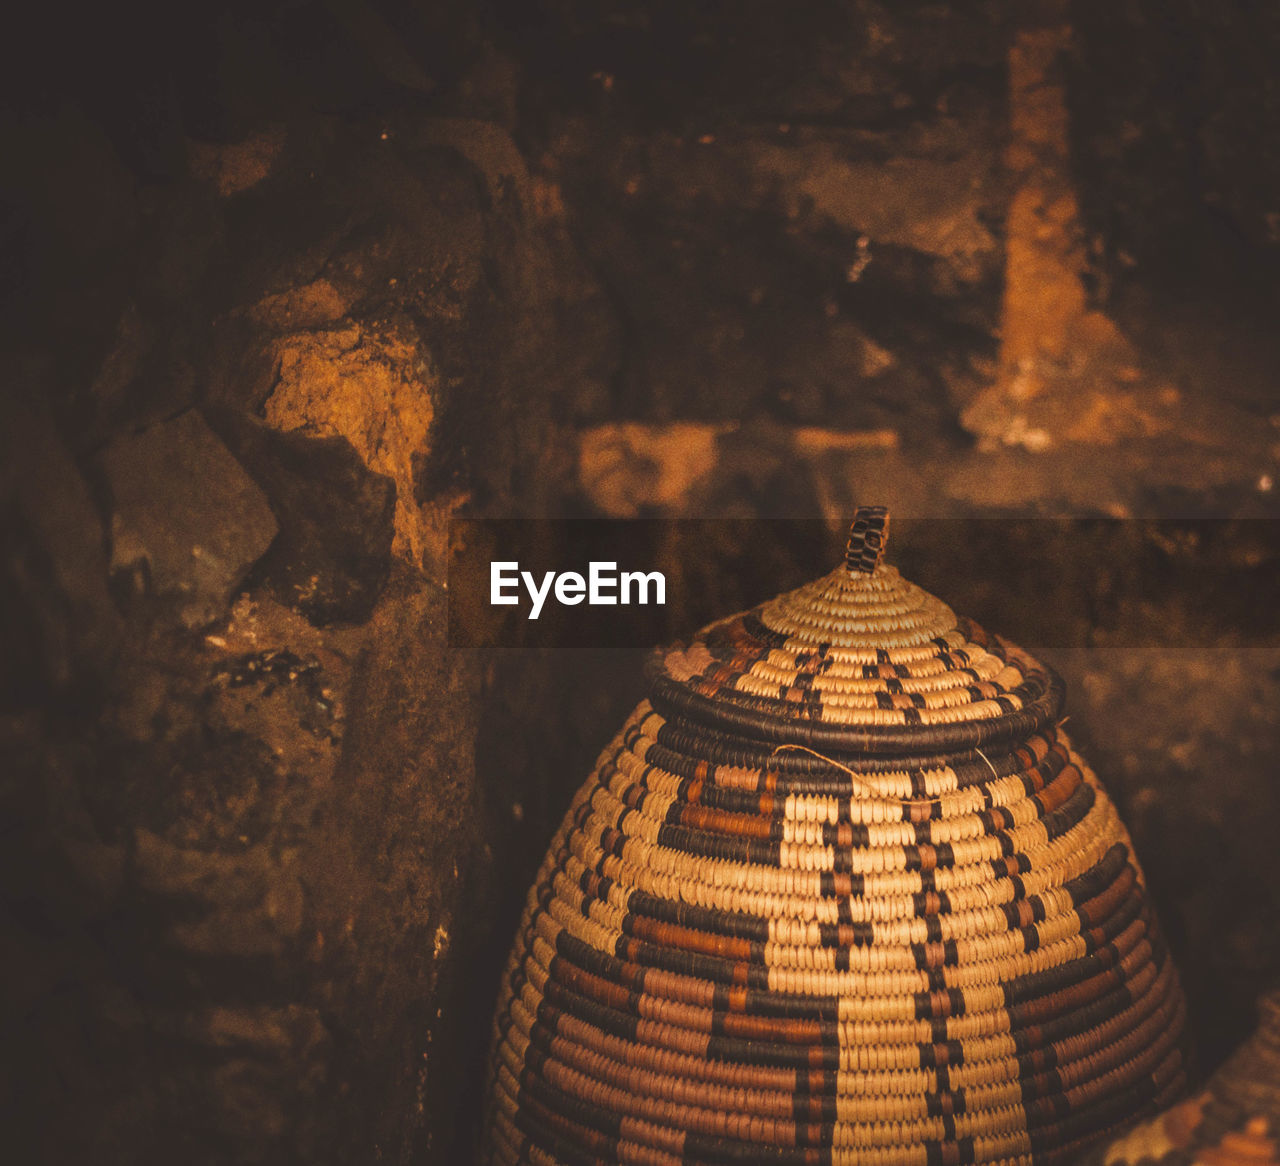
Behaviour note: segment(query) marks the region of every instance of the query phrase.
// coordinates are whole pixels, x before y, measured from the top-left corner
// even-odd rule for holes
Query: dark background
[[[1183,974],[1204,1073],[1250,1030],[1254,997],[1278,978],[1275,778],[1280,652],[1275,636],[1280,234],[1280,9],[1267,4],[1140,0],[944,3],[303,0],[181,5],[127,1],[109,6],[31,5],[5,26],[0,117],[0,696],[0,946],[6,953],[0,1091],[6,1140],[29,1162],[457,1163],[471,1160],[493,992],[522,897],[564,804],[641,691],[642,648],[535,651],[508,627],[463,653],[448,650],[449,520],[461,518],[699,518],[716,522],[663,544],[676,581],[658,638],[677,635],[833,566],[854,504],[890,504],[897,519],[997,519],[961,541],[928,522],[896,528],[889,557],[955,607],[1042,649],[1068,679],[1072,731],[1125,814]],[[1054,366],[1036,443],[978,424],[974,407],[1002,376],[1012,204],[1026,176],[1009,163],[1011,47],[1039,24],[1068,31],[1043,83],[1064,94],[1069,117],[1054,177],[1079,208],[1063,229],[1108,343],[1068,345]]]

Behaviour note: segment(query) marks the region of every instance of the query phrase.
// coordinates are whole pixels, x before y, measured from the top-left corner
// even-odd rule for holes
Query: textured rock
[[[35,702],[88,676],[100,678],[107,668],[123,628],[109,596],[104,530],[89,488],[46,411],[0,393],[0,570],[0,639],[5,645],[0,666],[0,701]]]
[[[705,141],[664,132],[598,143],[589,128],[569,126],[547,164],[580,224],[588,254],[618,295],[627,325],[623,372],[614,390],[614,410],[638,420],[713,420],[764,415],[785,422],[858,428],[892,425],[932,434],[946,430],[949,407],[943,375],[985,352],[995,322],[1000,251],[985,221],[997,213],[989,174],[969,161],[954,161],[937,145],[921,145],[925,155],[882,164],[883,142],[872,147],[853,129],[725,127]]]
[[[1275,84],[1274,59],[1280,40],[1280,13],[1271,5],[1222,6],[1205,0],[1154,3],[1149,0],[1087,0],[1071,7],[1079,35],[1073,90],[1078,160],[1084,176],[1085,210],[1115,267],[1149,267],[1160,277],[1203,273],[1204,260],[1217,251],[1219,263],[1209,263],[1209,270],[1248,265],[1234,274],[1266,278],[1258,260],[1273,266],[1280,243],[1280,95]]]
[[[948,262],[958,283],[980,285],[998,259],[998,242],[983,220],[983,191],[992,178],[989,161],[978,156],[905,157],[873,160],[861,155],[856,141],[805,134],[790,142],[764,141],[750,146],[749,164],[761,184],[776,185],[777,194],[789,219],[806,218],[815,230],[826,224],[874,244],[900,247]],[[855,269],[855,258],[845,278]]]
[[[197,177],[213,186],[219,195],[224,198],[251,189],[268,177],[284,145],[285,135],[279,127],[251,136],[240,142],[217,145],[205,142],[189,142],[190,166]]]
[[[195,915],[176,924],[170,935],[180,950],[193,956],[246,958],[283,955],[284,947],[296,936],[303,920],[303,892],[297,876],[297,852],[270,855],[263,846],[236,855],[186,849],[171,845],[145,829],[137,831],[133,849],[138,890],[144,894],[182,902]]]
[[[281,531],[255,570],[255,578],[263,581],[280,601],[297,609],[315,623],[363,622],[370,614],[390,574],[396,493],[396,485],[390,478],[371,472],[345,436],[314,437],[301,430],[283,434],[238,415],[223,415],[216,422],[242,462],[267,494]]]
[[[135,488],[140,503],[119,508],[154,521],[116,555],[140,566],[115,578],[126,630],[101,702],[70,714],[36,711],[16,730],[0,725],[29,755],[1,792],[6,812],[55,787],[45,773],[55,738],[67,737],[63,801],[83,800],[87,824],[47,812],[9,856],[39,907],[3,911],[1,940],[24,953],[13,1046],[30,1069],[17,1092],[30,1119],[17,1133],[53,1160],[240,1162],[467,1161],[482,1049],[474,1034],[491,1004],[483,949],[495,925],[486,810],[473,759],[484,656],[446,654],[443,592],[410,558],[436,572],[448,516],[461,500],[538,512],[563,491],[569,440],[550,424],[557,396],[590,395],[609,374],[595,335],[603,301],[572,254],[569,236],[505,129],[466,118],[432,119],[413,111],[386,124],[331,120],[293,126],[268,178],[224,201],[194,184],[155,197],[170,221],[200,227],[189,202],[226,230],[215,287],[192,275],[191,320],[183,325],[156,294],[106,316],[119,324],[90,417],[74,416],[80,450],[106,446],[89,477],[107,514]],[[230,476],[281,517],[275,545],[259,559],[272,530],[232,555],[248,589],[195,634],[176,617],[185,598],[159,571],[196,514],[216,534],[233,507],[218,501]],[[156,437],[192,420],[161,421],[132,436],[165,395],[201,394],[219,452],[196,500],[179,464],[146,474]],[[169,286],[162,238],[151,238],[142,265],[155,286]],[[228,577],[204,594],[211,610],[234,592]],[[67,933],[60,919],[88,919],[92,929]],[[574,314],[580,304],[595,304],[590,327]],[[150,573],[157,586],[127,594]],[[99,521],[99,571],[107,576]],[[74,1109],[76,1123],[48,1120]]]
[[[1273,195],[1273,15],[1190,0],[1073,3],[1079,55],[1067,93],[1088,260],[1085,290],[1100,297],[1161,262],[1168,284],[1208,289],[1177,317],[1139,301],[1124,325],[1146,324],[1143,355],[1166,354],[1159,378],[1130,381],[1066,361],[1080,392],[1035,427],[1079,435],[1038,456],[1012,446],[975,456],[957,425],[958,410],[995,377],[1006,206],[1008,4],[851,3],[499,0],[491,5],[272,5],[218,16],[218,33],[198,40],[134,7],[68,23],[46,12],[56,66],[27,54],[13,92],[29,100],[2,124],[0,331],[6,348],[43,351],[36,419],[0,400],[3,692],[21,711],[0,716],[0,819],[24,826],[6,837],[0,946],[10,958],[1,1087],[30,1161],[465,1162],[491,996],[521,897],[569,790],[635,694],[618,678],[640,673],[607,652],[538,659],[445,655],[438,548],[450,513],[545,515],[641,509],[743,518],[672,538],[662,561],[686,582],[665,613],[672,636],[808,576],[830,554],[823,525],[755,525],[760,514],[825,515],[834,532],[857,502],[886,501],[900,517],[987,513],[1275,514],[1274,304],[1264,295]],[[1185,660],[1088,682],[1142,698],[1098,758],[1117,779],[1198,999],[1200,1036],[1234,1032],[1245,992],[1275,970],[1270,883],[1210,811],[1218,797],[1263,799],[1275,740],[1273,664],[1218,662],[1193,675],[1242,709],[1223,733],[1181,709]],[[108,591],[111,500],[96,456],[192,405],[259,418],[276,391],[268,455],[288,489],[218,431],[300,542],[199,635],[174,624],[181,596]],[[1077,628],[1090,583],[1056,542],[1043,570],[1008,588],[1002,608]],[[575,489],[578,429],[611,436],[598,487]],[[397,488],[391,580],[378,592],[386,536],[377,501],[386,478]],[[1226,607],[1275,606],[1242,559]],[[310,505],[311,482],[345,498],[333,531]],[[224,121],[241,143],[194,149],[185,136]],[[352,39],[335,9],[398,42]],[[1175,602],[1161,592],[1132,607],[1173,619]],[[1235,291],[1202,281],[1204,245]],[[1156,739],[1166,722],[1187,723],[1168,756]],[[700,426],[693,459],[669,435]],[[1247,844],[1269,855],[1258,811]],[[178,509],[145,484],[167,523]]]
[[[807,5],[803,12],[764,2],[727,9],[617,3],[591,7],[570,1],[538,4],[524,53],[526,68],[547,93],[550,115],[530,127],[541,147],[537,172],[558,190],[590,260],[617,301],[624,323],[621,373],[612,387],[613,415],[659,422],[765,417],[785,423],[853,428],[886,427],[933,436],[954,432],[953,403],[974,387],[974,365],[990,355],[997,321],[1005,192],[996,159],[1004,131],[998,92],[1004,52],[999,6],[895,8],[875,3]],[[786,23],[785,48],[775,34]]]
[[[192,625],[206,624],[226,610],[236,589],[278,532],[265,496],[195,410],[191,410],[139,433],[118,439],[101,454],[101,465],[112,495],[112,570],[118,573],[145,567],[151,590],[177,600],[183,620]]]
[[[644,513],[685,508],[690,491],[717,468],[717,439],[733,427],[682,422],[667,426],[647,426],[636,422],[595,427],[582,433],[579,458],[579,477],[584,492],[601,512],[611,517],[636,517]]]
[[[474,955],[488,928],[476,905],[487,902],[492,874],[482,841],[487,823],[474,770],[479,659],[470,654],[447,654],[444,593],[435,588],[392,584],[370,622],[367,653],[350,689],[351,734],[318,830],[311,835],[303,858],[319,990],[345,1054],[333,1064],[326,1111],[308,1115],[326,1137],[325,1161],[363,1161],[382,1155],[401,1161],[466,1161],[471,1131],[459,1114],[463,1090],[484,1054],[476,1037],[473,980],[488,984]]]
[[[419,564],[433,543],[434,530],[414,502],[413,470],[415,460],[429,457],[438,374],[410,342],[391,336],[366,333],[355,326],[326,332],[293,334],[278,341],[279,379],[263,410],[268,423],[281,431],[345,437],[372,472],[390,477],[396,485],[395,551]]]

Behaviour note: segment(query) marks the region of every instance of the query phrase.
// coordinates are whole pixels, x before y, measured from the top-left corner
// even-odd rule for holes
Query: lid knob
[[[845,557],[848,570],[852,573],[873,573],[880,561],[888,537],[889,523],[889,513],[886,506],[857,507],[850,530]]]

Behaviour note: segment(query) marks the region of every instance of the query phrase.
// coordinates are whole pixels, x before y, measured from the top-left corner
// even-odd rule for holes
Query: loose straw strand
[[[994,777],[998,780],[1000,776],[995,767],[988,757],[979,747],[975,746],[975,751],[989,767]]]
[[[819,759],[846,773],[857,787],[871,800],[894,805],[928,805],[941,804],[945,800],[941,795],[928,798],[914,797],[898,798],[883,794],[873,785],[848,766],[805,745],[788,743],[776,746],[771,753],[770,758],[785,750],[801,751]],[[996,773],[993,765],[992,772]]]

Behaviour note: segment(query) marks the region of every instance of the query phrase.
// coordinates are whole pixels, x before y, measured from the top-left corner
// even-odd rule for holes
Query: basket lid
[[[846,754],[940,754],[1019,742],[1058,718],[1064,695],[1060,677],[1030,655],[953,612],[947,604],[904,578],[882,559],[890,522],[883,507],[864,507],[856,512],[843,565],[813,582],[704,628],[690,641],[660,650],[650,662],[651,700],[660,711],[748,741],[808,747]]]

